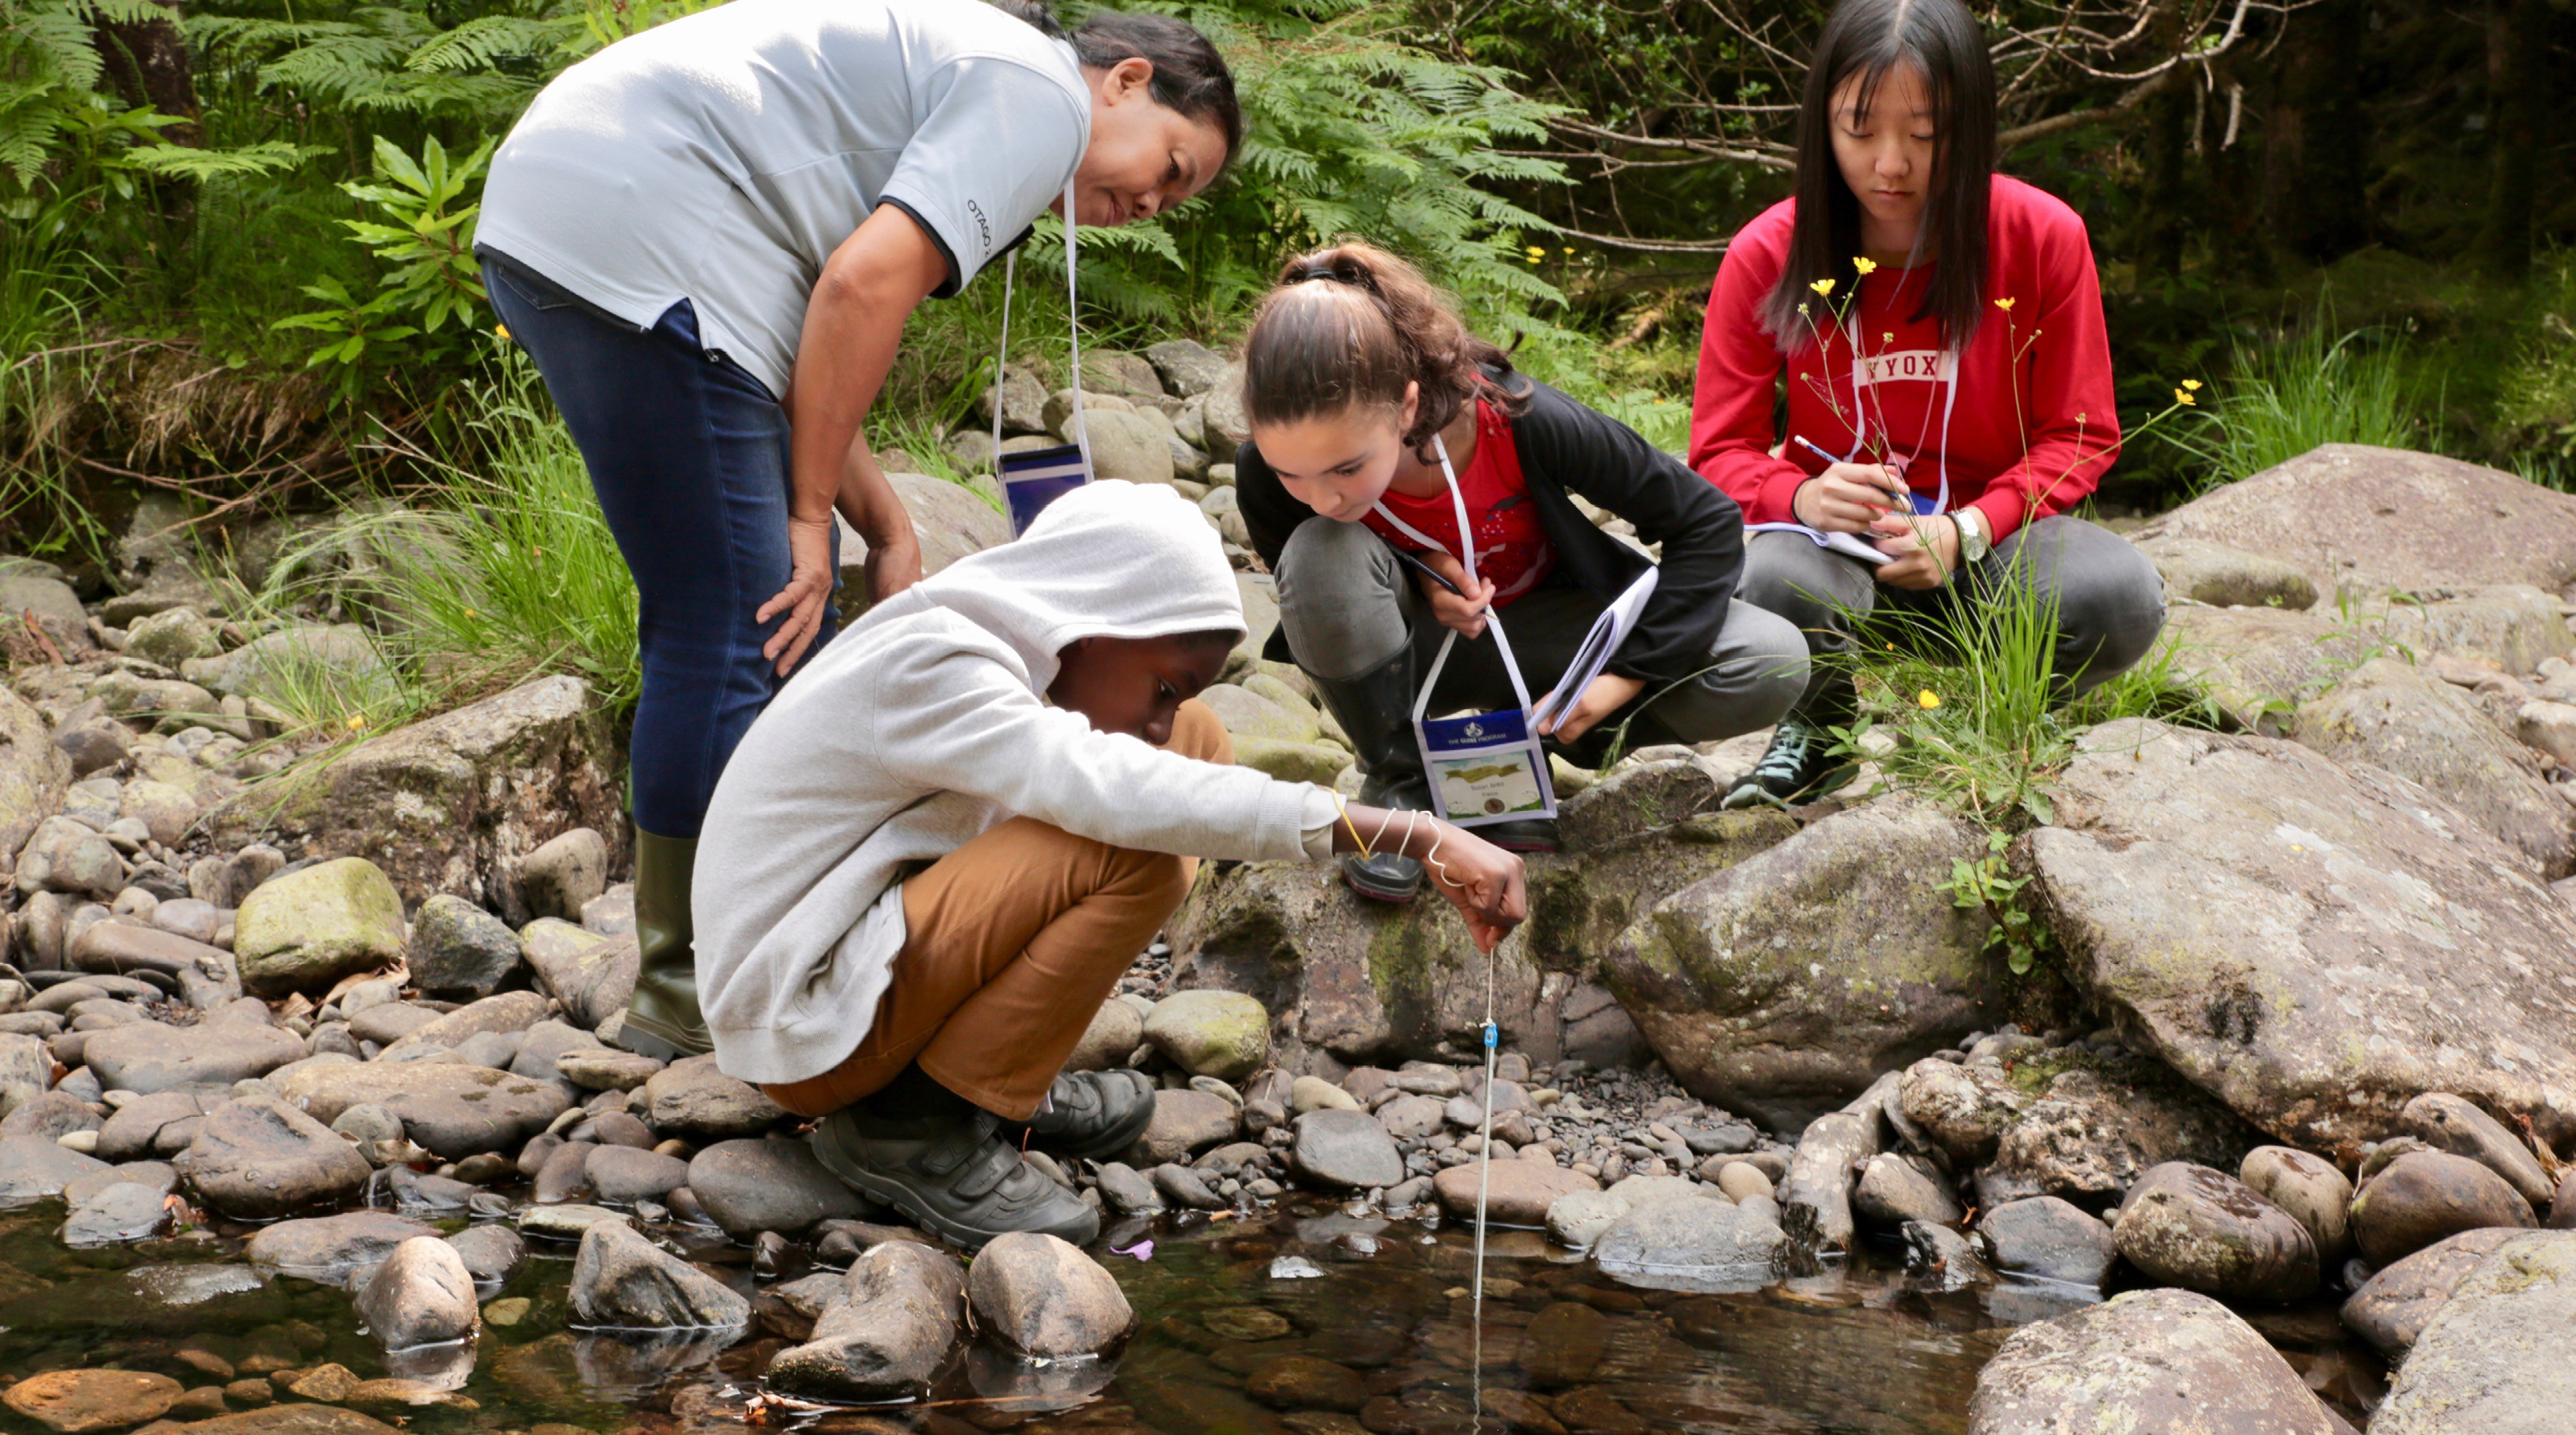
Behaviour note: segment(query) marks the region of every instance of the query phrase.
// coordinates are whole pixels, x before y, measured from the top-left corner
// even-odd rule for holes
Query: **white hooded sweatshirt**
[[[908,864],[932,862],[1015,814],[1122,847],[1244,861],[1304,857],[1311,784],[1279,782],[1249,768],[1210,765],[1091,727],[1085,716],[1047,703],[1062,648],[1085,636],[1144,638],[1244,626],[1234,576],[1202,514],[1170,488],[1103,480],[1061,497],[1016,541],[968,557],[872,610],[807,663],[749,730],[719,780],[701,836],[692,883],[698,989],[723,1071],[748,1082],[781,1083],[816,1077],[849,1056],[870,1028],[906,935],[899,884]]]

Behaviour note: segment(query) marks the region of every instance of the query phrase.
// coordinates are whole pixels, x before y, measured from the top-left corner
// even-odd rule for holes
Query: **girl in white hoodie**
[[[1101,481],[1056,501],[1018,541],[972,556],[876,607],[811,662],[750,729],[715,790],[694,874],[700,980],[720,1067],[817,1122],[817,1157],[847,1183],[968,1247],[1012,1230],[1043,1230],[1080,1242],[1097,1232],[1097,1214],[1019,1160],[1019,1141],[1073,1155],[1103,1155],[1131,1144],[1151,1118],[1153,1085],[1139,1072],[1061,1073],[1062,1065],[1114,983],[1185,895],[1197,856],[1261,861],[1389,849],[1422,860],[1488,951],[1526,912],[1519,859],[1428,815],[1340,805],[1326,790],[1232,766],[1224,729],[1193,696],[1215,680],[1245,629],[1232,571],[1200,514],[1169,488]]]

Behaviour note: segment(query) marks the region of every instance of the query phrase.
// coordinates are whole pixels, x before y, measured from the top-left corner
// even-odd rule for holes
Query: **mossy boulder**
[[[1259,1000],[1240,993],[1212,990],[1194,990],[1175,993],[1161,1001],[1144,1021],[1144,1035],[1164,1056],[1191,1073],[1231,1081],[1247,1076],[1262,1065],[1269,1053],[1269,1014]]]
[[[390,966],[402,956],[406,940],[401,897],[383,871],[361,857],[335,859],[272,879],[244,898],[236,919],[235,949],[245,990],[263,996],[280,996],[299,990],[318,992],[347,974]]]

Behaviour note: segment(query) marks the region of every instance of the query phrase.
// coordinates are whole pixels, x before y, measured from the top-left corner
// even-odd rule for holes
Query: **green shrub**
[[[2221,381],[2206,424],[2187,434],[2166,433],[2166,440],[2193,452],[2207,465],[2205,488],[2250,476],[2330,442],[2401,448],[2425,446],[2430,438],[2429,406],[2419,388],[2408,379],[2399,335],[2383,330],[2334,331],[2331,309],[2323,305],[2310,321],[2293,332],[2237,344],[2230,373]]]

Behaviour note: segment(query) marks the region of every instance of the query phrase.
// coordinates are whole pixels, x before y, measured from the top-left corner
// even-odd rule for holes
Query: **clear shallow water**
[[[1723,1293],[1628,1289],[1524,1230],[1490,1234],[1481,1320],[1466,1293],[1474,1263],[1469,1229],[1387,1222],[1308,1199],[1259,1221],[1167,1221],[1154,1227],[1151,1260],[1105,1255],[1143,1324],[1115,1361],[1035,1368],[974,1345],[955,1355],[928,1402],[859,1410],[768,1407],[748,1412],[758,1425],[836,1435],[1098,1432],[1462,1435],[1472,1432],[1797,1432],[1801,1435],[1922,1435],[1962,1431],[1977,1371],[2015,1326],[2072,1310],[2090,1294],[2011,1285],[1942,1293],[1867,1250],[1852,1266]],[[105,1251],[68,1251],[52,1238],[61,1210],[51,1204],[0,1217],[0,1375],[11,1381],[54,1367],[116,1365],[168,1373],[191,1387],[221,1383],[187,1347],[236,1366],[236,1377],[337,1362],[361,1379],[400,1373],[360,1330],[346,1293],[293,1278],[261,1282],[239,1263],[240,1227]],[[359,1407],[424,1435],[571,1426],[644,1435],[741,1430],[767,1361],[792,1341],[759,1328],[732,1338],[653,1339],[572,1330],[566,1290],[573,1247],[532,1241],[530,1258],[503,1288],[483,1293],[488,1316],[457,1406]],[[2352,1418],[2377,1369],[2321,1305],[2258,1317],[2257,1325]],[[658,1227],[658,1234],[753,1291],[752,1254],[708,1232]],[[1281,1409],[1255,1397],[1303,1374],[1302,1399]],[[1302,1257],[1320,1276],[1273,1278],[1281,1257]],[[1350,1375],[1287,1362],[1286,1356],[1326,1361]],[[806,1274],[799,1250],[774,1278]]]

